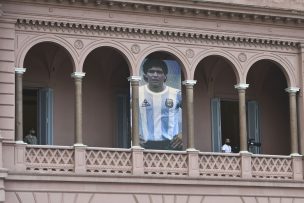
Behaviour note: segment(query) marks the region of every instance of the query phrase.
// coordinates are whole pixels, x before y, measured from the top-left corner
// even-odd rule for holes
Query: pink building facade
[[[134,0],[1,0],[0,6],[0,202],[15,203],[46,202],[74,202],[179,203],[211,203],[215,202],[236,203],[304,202],[303,158],[304,150],[304,102],[303,97],[304,17],[304,2],[292,0],[269,1],[255,0],[214,0],[210,1],[192,0],[160,0],[156,1]],[[141,83],[140,69],[145,59],[151,55],[178,63],[182,71],[181,82],[183,103],[182,116],[182,131],[184,147],[182,151],[150,150],[139,147],[139,130],[137,124],[139,115],[138,104],[138,87]],[[230,138],[233,153],[221,153],[221,146],[226,138]],[[30,133],[34,138],[27,139]]]

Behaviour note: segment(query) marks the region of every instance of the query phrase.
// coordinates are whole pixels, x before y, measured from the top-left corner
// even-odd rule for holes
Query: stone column
[[[85,73],[81,72],[75,72],[71,74],[72,78],[74,78],[75,84],[75,118],[74,122],[75,128],[75,145],[83,145],[82,132],[82,79],[85,75]]]
[[[129,83],[130,81],[132,92],[132,105],[131,103],[132,110],[131,114],[132,118],[132,148],[136,148],[140,147],[139,142],[139,83],[141,79],[141,77],[139,76],[130,76],[128,79]]]
[[[241,83],[238,84],[234,87],[238,90],[239,98],[239,119],[240,137],[240,152],[246,152],[248,151],[247,142],[247,135],[246,116],[246,106],[245,91],[249,86],[249,84]]]
[[[285,91],[289,93],[289,99],[290,117],[290,127],[291,145],[291,154],[293,155],[298,154],[298,144],[297,125],[297,109],[296,98],[296,94],[299,90],[299,88],[295,87],[290,87],[285,89]]]
[[[188,142],[188,150],[195,149],[194,142],[194,109],[194,102],[193,91],[193,87],[196,83],[198,81],[194,80],[186,80],[181,83],[186,86],[186,109],[187,114],[186,118]]]
[[[23,143],[23,83],[22,85],[23,79],[23,75],[26,70],[27,69],[21,68],[15,68],[15,139],[17,143]]]

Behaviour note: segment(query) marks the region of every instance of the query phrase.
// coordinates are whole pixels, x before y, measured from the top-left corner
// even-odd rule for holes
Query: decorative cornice
[[[46,3],[45,0],[32,0],[36,2],[40,1],[46,4],[52,5],[56,4],[72,6],[78,6],[93,7],[114,10],[119,10],[136,12],[140,12],[138,11],[160,14],[159,13],[168,15],[199,16],[211,18],[217,18],[233,20],[248,20],[258,22],[278,23],[287,24],[291,23],[296,24],[300,24],[304,23],[304,18],[303,14],[300,10],[286,9],[248,5],[236,4],[202,0],[195,0],[159,1],[137,0],[48,0]]]
[[[112,33],[118,33],[128,35],[129,39],[131,34],[141,37],[149,36],[151,39],[156,38],[154,39],[160,38],[169,40],[171,39],[175,41],[185,41],[186,40],[193,41],[193,43],[202,42],[211,43],[215,42],[230,43],[238,43],[241,45],[255,46],[259,45],[263,47],[274,47],[297,48],[299,43],[295,41],[291,41],[278,39],[273,39],[262,37],[254,36],[256,37],[240,36],[236,36],[235,33],[230,35],[221,33],[209,32],[203,32],[184,30],[172,30],[168,28],[162,28],[135,26],[126,25],[124,26],[117,25],[97,24],[92,24],[71,22],[57,21],[51,21],[31,19],[17,19],[17,28],[22,30],[24,29],[28,30],[28,26],[29,27],[34,30],[40,30],[57,32],[61,33],[70,32],[87,34],[90,33],[100,35],[108,35]]]

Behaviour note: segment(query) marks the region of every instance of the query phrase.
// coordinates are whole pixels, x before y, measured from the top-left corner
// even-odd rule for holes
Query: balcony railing
[[[233,153],[229,154],[225,153],[210,153],[195,151],[172,151],[146,150],[139,148],[129,149],[97,148],[82,146],[69,147],[57,146],[46,146],[19,144],[12,143],[3,145],[4,150],[4,167],[9,169],[12,172],[17,172],[41,174],[58,174],[83,175],[126,176],[182,177],[211,178],[226,178],[241,179],[294,180],[303,181],[302,156],[297,155],[293,156],[255,155],[248,153]],[[5,157],[12,157],[13,154],[15,159]]]

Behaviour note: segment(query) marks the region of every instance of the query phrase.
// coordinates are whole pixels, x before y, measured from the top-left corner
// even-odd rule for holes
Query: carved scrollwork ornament
[[[140,46],[138,44],[134,44],[131,46],[131,50],[134,54],[138,54],[140,51]]]
[[[74,43],[74,47],[77,49],[82,49],[84,45],[82,41],[83,40],[76,40]]]
[[[193,58],[194,56],[194,51],[191,49],[187,49],[186,52],[186,56],[189,58]]]
[[[247,55],[244,53],[240,53],[238,56],[239,61],[244,62],[247,60]]]

